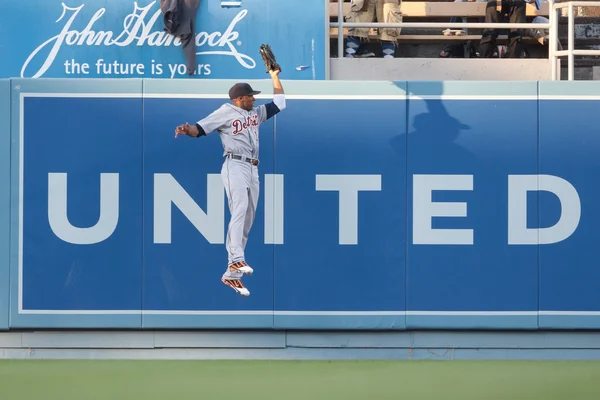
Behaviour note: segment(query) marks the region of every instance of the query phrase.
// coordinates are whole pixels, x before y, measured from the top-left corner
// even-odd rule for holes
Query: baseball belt
[[[228,153],[227,152],[226,157],[233,159],[244,161],[256,166],[259,164],[259,160],[258,159],[250,158],[245,156],[234,154]]]

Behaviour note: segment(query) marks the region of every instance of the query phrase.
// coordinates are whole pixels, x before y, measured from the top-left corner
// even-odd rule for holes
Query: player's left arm
[[[286,102],[284,90],[281,82],[279,76],[280,71],[278,70],[276,71],[270,71],[271,79],[272,77],[274,91],[273,100],[263,106],[265,112],[263,121],[271,118],[278,113],[286,108]]]

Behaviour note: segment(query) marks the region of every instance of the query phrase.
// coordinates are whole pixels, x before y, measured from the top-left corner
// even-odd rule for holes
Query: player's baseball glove
[[[272,50],[269,44],[262,44],[260,47],[260,53],[263,59],[265,66],[267,69],[267,73],[270,71],[274,71],[279,70],[281,73],[281,67],[277,62]]]

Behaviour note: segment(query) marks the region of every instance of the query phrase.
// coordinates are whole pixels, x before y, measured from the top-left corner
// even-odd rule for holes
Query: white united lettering
[[[40,68],[31,75],[32,78],[37,78],[43,75],[54,63],[60,50],[64,45],[71,46],[101,46],[108,47],[112,46],[125,47],[132,45],[158,47],[181,46],[181,40],[163,31],[161,26],[158,30],[153,30],[155,23],[162,15],[160,9],[151,14],[150,13],[156,2],[155,1],[144,7],[138,7],[137,3],[134,3],[134,11],[124,17],[123,29],[117,36],[114,31],[93,30],[94,24],[101,19],[106,12],[106,8],[101,8],[96,11],[82,31],[70,29],[85,4],[75,7],[70,7],[62,3],[62,14],[56,21],[57,23],[66,18],[67,13],[71,13],[58,34],[50,38],[37,47],[28,57],[22,66],[21,77],[25,79],[28,66],[37,59],[43,57],[41,54],[42,50],[47,50],[48,54]],[[252,69],[257,65],[254,59],[247,55],[239,52],[235,44],[239,37],[239,32],[235,31],[236,25],[245,18],[248,12],[247,10],[241,10],[234,18],[223,33],[216,31],[211,33],[201,32],[196,34],[195,41],[198,48],[205,46],[212,48],[225,48],[229,50],[216,50],[202,51],[195,53],[199,55],[206,54],[232,56],[245,68]]]
[[[508,218],[508,245],[544,245],[562,242],[574,234],[581,220],[581,200],[575,187],[563,178],[550,175],[508,175]],[[174,205],[210,243],[224,243],[225,221],[223,196],[224,192],[220,174],[207,174],[205,212],[170,173],[154,173],[153,205],[154,243],[168,244],[172,242],[172,209]],[[450,175],[413,174],[412,219],[413,245],[475,245],[474,229],[433,228],[433,217],[467,217],[467,202],[433,202],[432,191],[473,191],[475,178],[472,174]],[[68,243],[86,245],[99,243],[110,238],[119,224],[119,173],[100,173],[100,215],[97,223],[92,227],[80,228],[72,226],[67,217],[67,173],[58,173],[48,173],[48,221],[51,229],[58,238]],[[383,190],[381,174],[342,174],[326,175],[316,174],[315,179],[315,191],[334,191],[339,193],[338,217],[323,223],[334,223],[337,219],[340,245],[359,245],[359,192]],[[288,215],[284,207],[284,174],[264,174],[264,244],[284,244],[284,215]],[[554,194],[561,203],[561,213],[556,223],[549,227],[529,227],[527,221],[527,195],[528,191],[546,191]],[[333,208],[327,208],[320,211],[330,214]]]

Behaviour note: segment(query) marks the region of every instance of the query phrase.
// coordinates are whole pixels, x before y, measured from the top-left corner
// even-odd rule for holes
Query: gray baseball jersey
[[[224,150],[224,154],[231,153],[258,159],[259,153],[259,125],[279,112],[279,108],[272,102],[267,104],[254,107],[250,112],[230,104],[224,104],[219,108],[196,123],[202,128],[201,133],[207,134],[215,130],[219,132]]]

